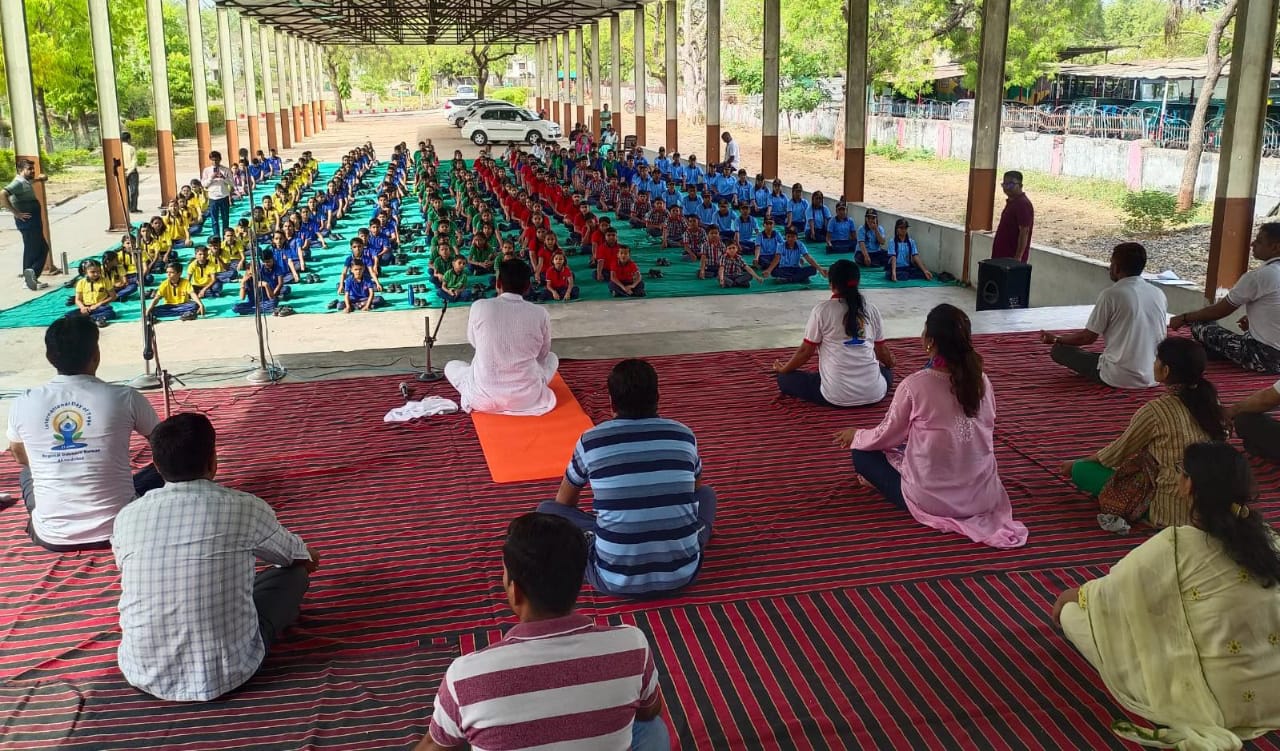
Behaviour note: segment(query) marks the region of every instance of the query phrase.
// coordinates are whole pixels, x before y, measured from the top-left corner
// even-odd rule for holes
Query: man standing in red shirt
[[[1034,207],[1023,190],[1023,177],[1021,172],[1010,171],[1003,174],[1002,188],[1007,197],[1006,205],[1002,211],[993,242],[992,258],[1012,258],[1024,263],[1028,262],[1034,219]]]

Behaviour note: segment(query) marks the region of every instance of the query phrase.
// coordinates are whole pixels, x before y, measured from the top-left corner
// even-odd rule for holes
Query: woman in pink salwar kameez
[[[1027,527],[1013,519],[1010,499],[998,475],[993,442],[995,403],[990,382],[982,371],[982,358],[973,348],[969,318],[956,307],[944,304],[930,311],[921,343],[931,358],[930,366],[903,379],[880,426],[869,430],[850,429],[835,435],[838,446],[852,449],[853,464],[863,483],[876,489],[891,503],[905,509],[920,523],[939,530],[961,534],[977,542],[1000,548],[1020,547],[1026,543]]]

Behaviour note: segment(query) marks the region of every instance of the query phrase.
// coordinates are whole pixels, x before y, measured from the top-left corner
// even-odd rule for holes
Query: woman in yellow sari
[[[1154,729],[1121,720],[1112,725],[1118,735],[1141,745],[1187,751],[1228,751],[1242,748],[1242,742],[1280,727],[1280,552],[1275,534],[1252,504],[1257,492],[1246,458],[1225,443],[1196,443],[1185,449],[1180,487],[1191,499],[1191,526],[1169,526],[1120,560],[1107,575],[1061,594],[1054,615],[1067,637],[1100,674],[1109,691],[1125,709],[1148,720]]]

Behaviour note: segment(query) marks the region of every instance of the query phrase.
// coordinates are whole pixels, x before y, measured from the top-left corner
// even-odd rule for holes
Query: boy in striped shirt
[[[458,658],[449,666],[437,695],[429,732],[414,751],[470,748],[479,751],[509,751],[553,746],[561,751],[667,751],[670,747],[669,731],[662,717],[663,703],[655,662],[644,634],[633,626],[597,626],[592,618],[573,613],[588,556],[585,536],[568,521],[555,515],[530,512],[511,522],[503,548],[503,584],[508,603],[520,620],[497,645]]]

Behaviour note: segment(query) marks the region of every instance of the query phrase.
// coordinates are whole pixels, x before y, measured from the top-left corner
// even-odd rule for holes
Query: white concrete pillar
[[[0,0],[0,35],[2,39],[6,82],[9,101],[15,161],[30,160],[34,163],[37,176],[42,174],[34,90],[30,58],[24,0]],[[47,198],[44,182],[36,181],[34,191],[40,206],[41,223],[46,241],[51,249]],[[51,253],[45,258],[44,271],[51,271],[54,267]]]
[[[971,232],[992,230],[996,187],[1001,117],[1005,86],[1005,68],[1010,0],[985,0],[983,7],[978,77],[978,88],[975,99],[966,219],[966,225],[962,280],[968,282],[971,257]]]
[[[293,105],[294,129],[295,141],[301,141],[305,137],[311,137],[309,125],[307,125],[306,106],[303,95],[304,89],[300,73],[298,46],[298,38],[292,34],[287,34],[288,46],[287,51],[290,69],[290,85],[291,101]]]
[[[109,222],[108,231],[121,232],[129,228],[125,180],[120,139],[120,123],[116,85],[116,76],[112,52],[109,10],[107,0],[89,0],[89,17],[96,86],[100,132],[106,181]]]
[[[207,76],[203,51],[203,34],[200,12],[200,0],[186,0],[186,17],[190,48],[192,53],[190,57],[196,135],[199,166],[201,170],[210,165],[209,153],[212,149],[209,120],[209,111],[207,89]]]
[[[779,178],[778,161],[779,93],[780,19],[780,0],[763,0],[763,75],[762,130],[762,171],[767,179]]]
[[[284,32],[273,29],[272,33],[275,49],[276,70],[278,74],[278,91],[279,121],[282,147],[288,149],[293,147],[294,120],[292,113],[292,99],[289,84],[289,71],[287,51],[287,38]]]
[[[611,16],[610,27],[611,57],[610,66],[611,101],[611,118],[615,134],[620,136],[623,105],[621,91],[621,46],[620,13],[615,13]]]
[[[721,105],[720,101],[721,67],[721,0],[706,0],[706,24],[707,28],[706,63],[706,151],[705,158],[708,165],[720,163]]]
[[[843,182],[843,194],[847,202],[860,202],[864,201],[867,92],[868,34],[869,0],[847,0],[848,13],[846,46],[845,139]]]
[[[596,142],[599,142],[602,125],[600,120],[601,106],[600,61],[600,30],[598,21],[593,21],[590,26],[591,64],[590,68],[592,112],[591,121]]]
[[[265,111],[266,136],[268,152],[279,149],[277,113],[278,108],[274,88],[271,45],[272,30],[266,23],[260,23],[258,27],[260,60],[262,71],[263,102]]]
[[[635,94],[634,99],[636,144],[642,147],[646,145],[646,91],[647,81],[645,35],[645,9],[642,3],[633,11],[634,17],[634,62]]]
[[[153,89],[155,127],[161,195],[161,201],[166,204],[174,199],[177,192],[172,123],[167,76],[167,55],[164,36],[162,9],[162,0],[146,0],[145,4],[151,73]]]
[[[246,97],[246,116],[250,156],[250,162],[261,148],[259,125],[259,114],[256,78],[254,69],[252,40],[253,36],[248,17],[240,15],[241,51]]]
[[[224,120],[225,120],[227,153],[224,157],[224,163],[231,164],[238,162],[239,154],[238,128],[232,48],[229,12],[226,7],[219,6],[216,10],[219,50],[219,68],[223,94]],[[193,49],[193,56],[197,52]]]
[[[585,95],[587,84],[585,77],[584,52],[584,29],[579,25],[576,29],[575,62],[576,76],[575,94],[576,114],[576,122],[585,126],[586,122],[585,113]]]

